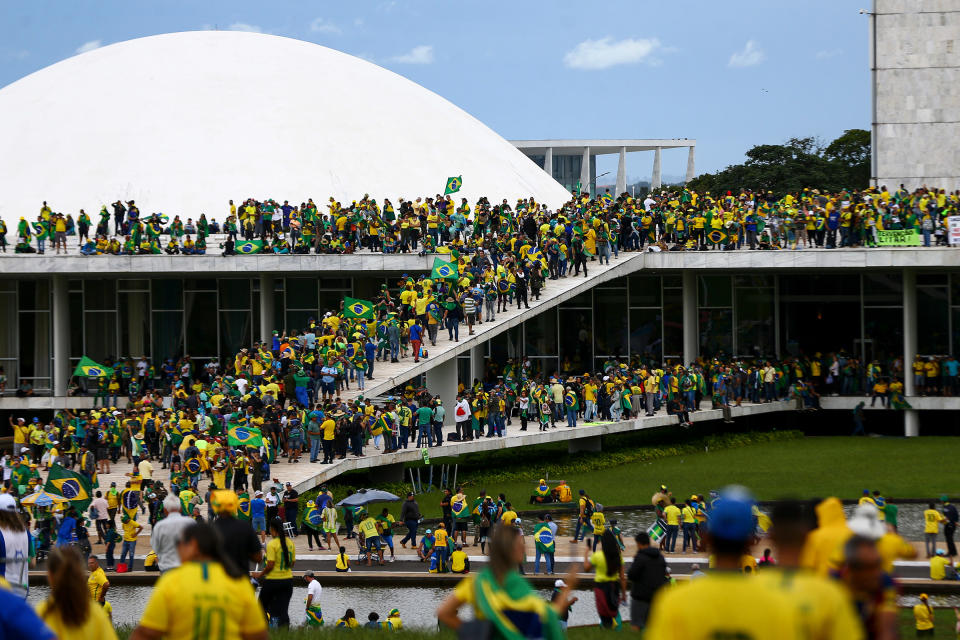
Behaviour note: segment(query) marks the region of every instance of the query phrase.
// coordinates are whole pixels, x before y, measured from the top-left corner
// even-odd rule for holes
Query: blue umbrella
[[[391,502],[400,501],[399,497],[389,492],[373,489],[360,489],[360,490],[337,503],[337,506],[363,506],[370,503],[377,502]]]

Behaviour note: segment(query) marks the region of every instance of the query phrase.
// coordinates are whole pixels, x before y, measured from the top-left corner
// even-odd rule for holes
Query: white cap
[[[262,496],[263,494],[263,492],[259,490],[258,489],[255,493],[255,496]]]
[[[16,511],[17,507],[15,498],[9,494],[0,494],[0,510],[5,511]]]
[[[554,584],[555,589],[556,588],[566,588],[567,586],[563,579],[557,579]]]

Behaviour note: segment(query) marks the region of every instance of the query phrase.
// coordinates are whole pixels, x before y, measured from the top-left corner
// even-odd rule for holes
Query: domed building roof
[[[100,207],[120,199],[135,200],[143,213],[162,212],[169,215],[225,217],[229,198],[238,203],[248,197],[298,203],[312,197],[322,212],[329,196],[346,204],[368,193],[379,201],[441,194],[448,177],[463,176],[463,188],[454,197],[510,199],[531,196],[555,208],[570,197],[567,191],[503,138],[455,105],[409,80],[364,60],[312,43],[265,34],[203,31],[159,35],[118,43],[72,57],[34,73],[0,90],[0,135],[5,153],[0,154],[0,218],[35,217],[45,199],[54,211],[76,214],[81,207],[94,218]]]

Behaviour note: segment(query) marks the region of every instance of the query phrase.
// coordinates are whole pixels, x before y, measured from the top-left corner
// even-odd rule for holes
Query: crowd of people
[[[390,253],[452,251],[471,253],[482,249],[495,255],[509,243],[525,238],[570,265],[577,260],[575,241],[578,237],[590,254],[640,250],[770,249],[833,248],[878,245],[878,231],[913,230],[925,245],[947,245],[947,219],[960,208],[960,192],[921,188],[910,193],[902,186],[891,193],[886,187],[828,193],[811,188],[778,196],[771,192],[744,190],[722,194],[700,193],[677,186],[636,198],[627,193],[578,194],[554,210],[530,198],[493,203],[485,196],[473,204],[452,194],[378,201],[366,194],[346,205],[331,197],[324,206],[309,199],[298,204],[249,198],[237,205],[230,199],[223,223],[203,214],[183,220],[179,214],[141,213],[137,202],[120,200],[102,207],[95,222],[86,211],[62,214],[44,202],[35,221],[21,217],[15,230],[17,253],[46,253],[48,240],[55,253],[67,252],[68,239],[75,239],[83,255],[206,254],[209,236],[222,233],[221,255],[267,251],[275,254],[354,253],[362,250]],[[0,220],[0,249],[6,250],[7,225]]]
[[[15,602],[28,591],[27,569],[38,557],[45,560],[52,590],[35,613],[57,637],[112,637],[109,572],[116,570],[112,547],[121,540],[132,569],[136,545],[146,523],[152,526],[144,569],[161,572],[133,638],[186,634],[196,622],[181,613],[186,600],[204,602],[204,615],[228,615],[227,637],[266,637],[267,624],[287,626],[297,557],[293,537],[306,534],[311,548],[337,550],[329,572],[353,571],[347,540],[355,537],[363,566],[394,559],[396,546],[413,549],[429,573],[458,573],[465,577],[436,613],[441,623],[456,629],[463,623],[456,612],[464,603],[474,606],[477,617],[498,629],[504,617],[516,624],[524,637],[562,637],[583,572],[592,572],[596,612],[602,627],[623,627],[620,605],[629,602],[630,624],[653,638],[717,637],[711,633],[737,628],[759,638],[799,625],[800,637],[885,638],[898,627],[894,561],[916,557],[917,549],[898,534],[898,508],[876,491],[865,490],[849,520],[836,497],[814,504],[777,503],[768,517],[741,487],[680,500],[663,484],[649,500],[657,516],[654,525],[634,533],[636,556],[628,563],[623,533],[615,519],[583,489],[573,490],[563,480],[552,487],[541,478],[531,493],[530,503],[546,508],[555,503],[571,505],[574,527],[571,543],[585,543],[582,560],[557,582],[547,602],[524,579],[526,560],[521,514],[503,493],[469,495],[463,486],[443,490],[439,497],[440,519],[418,536],[424,517],[412,491],[402,502],[396,519],[389,507],[337,507],[325,486],[300,512],[297,492],[271,484],[268,492],[222,489],[216,464],[197,473],[211,481],[203,499],[198,495],[197,477],[181,484],[178,471],[196,457],[195,442],[172,453],[170,489],[153,476],[149,451],[134,468],[123,490],[96,491],[85,511],[73,506],[78,492],[58,484],[60,465],[54,464],[44,484],[26,446],[15,456],[4,456],[4,493],[0,493],[0,528],[5,556],[1,598]],[[960,515],[945,495],[938,510],[932,502],[922,514],[932,580],[956,579],[954,534]],[[552,515],[538,510],[533,524],[534,574],[555,572],[559,529]],[[302,624],[324,626],[319,572],[303,572],[307,595]],[[362,625],[351,610],[331,624],[335,627],[402,629],[399,611],[394,608],[383,619],[374,611]],[[680,586],[664,557],[688,552],[710,554],[706,566],[693,564],[688,586]],[[24,508],[42,487],[63,494],[65,504],[46,511]],[[918,630],[934,628],[933,607],[925,597],[914,610]],[[78,476],[95,481],[95,454],[81,447]],[[94,554],[85,528],[94,526],[106,553]],[[488,560],[472,567],[467,547],[478,547]],[[763,615],[743,615],[742,606],[764,604]],[[703,615],[692,621],[682,613],[696,606]],[[727,607],[709,596],[724,591]],[[946,549],[937,545],[941,530]],[[115,531],[118,515],[124,533]]]

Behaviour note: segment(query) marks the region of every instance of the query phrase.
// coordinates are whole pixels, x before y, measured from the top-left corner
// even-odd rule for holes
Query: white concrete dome
[[[455,105],[409,80],[369,62],[316,44],[282,37],[254,33],[201,31],[159,35],[114,44],[61,61],[0,89],[0,218],[35,217],[45,199],[55,211],[74,214],[82,208],[95,219],[100,206],[120,199],[137,201],[142,213],[161,212],[195,218],[201,213],[223,220],[229,199],[272,198],[297,204],[311,196],[321,209],[331,195],[345,204],[368,193],[379,201],[442,194],[447,177],[463,176],[461,195],[473,203],[480,195],[511,200],[531,196],[555,208],[570,197],[567,191],[503,138]]]

